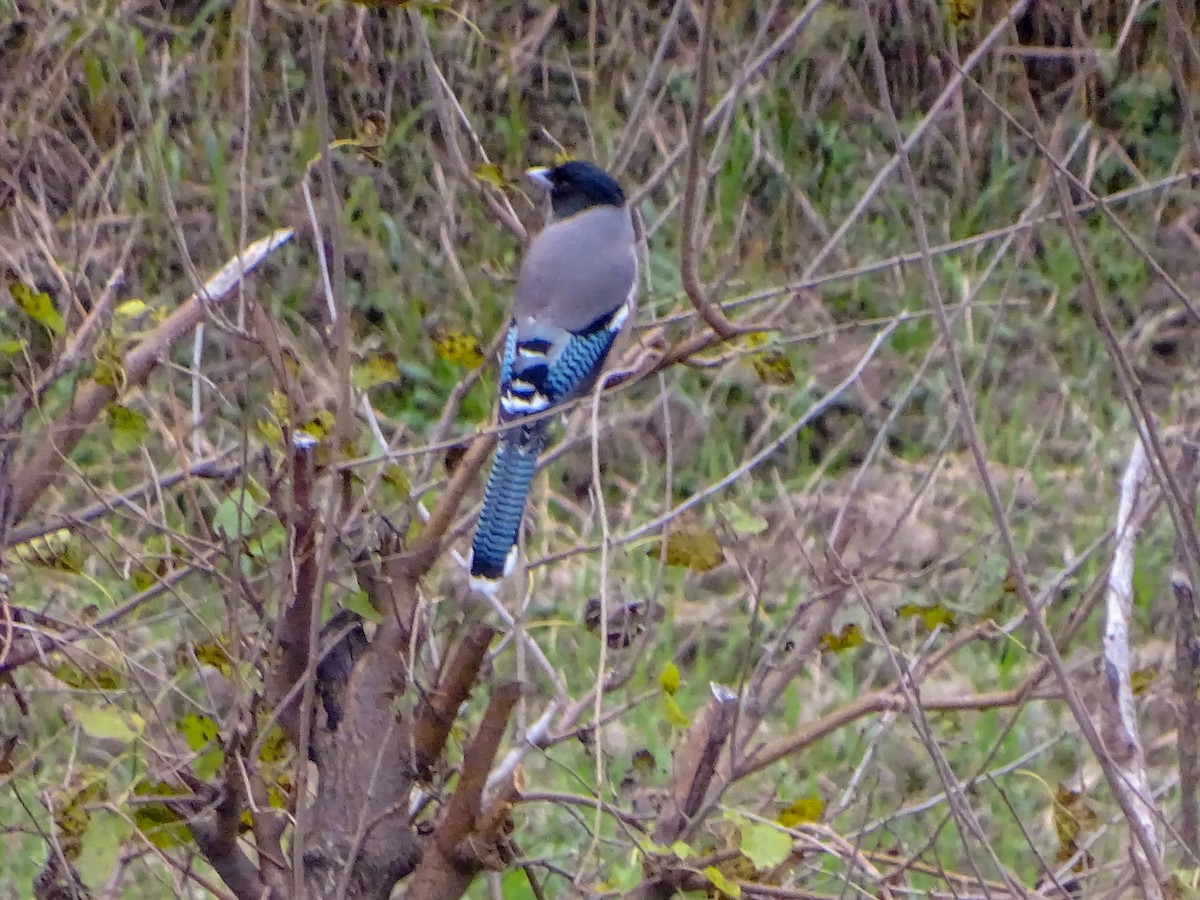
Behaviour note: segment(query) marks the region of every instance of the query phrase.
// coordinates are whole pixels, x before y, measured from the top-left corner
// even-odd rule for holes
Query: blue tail
[[[486,486],[483,505],[473,538],[470,572],[472,586],[480,590],[495,590],[496,583],[512,570],[521,521],[528,493],[539,455],[544,443],[544,423],[538,423],[541,427],[518,427],[519,436],[502,435]]]

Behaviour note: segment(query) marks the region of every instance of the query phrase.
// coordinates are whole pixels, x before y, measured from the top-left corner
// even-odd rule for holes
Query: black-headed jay
[[[520,524],[537,459],[545,444],[551,409],[592,389],[614,342],[631,313],[637,286],[637,258],[632,220],[624,192],[610,174],[588,162],[572,161],[550,168],[530,169],[528,176],[549,192],[551,209],[545,228],[530,243],[519,271],[511,320],[500,367],[498,419],[503,428],[485,492],[483,505],[473,538],[470,567],[471,583],[474,589],[492,592],[515,565]]]

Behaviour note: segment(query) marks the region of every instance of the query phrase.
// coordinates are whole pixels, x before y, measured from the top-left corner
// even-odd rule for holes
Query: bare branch
[[[282,229],[254,242],[229,261],[206,282],[202,290],[194,294],[141,342],[127,353],[121,362],[125,388],[140,387],[172,346],[192,332],[195,326],[205,318],[210,304],[218,303],[230,296],[243,277],[253,271],[276,249],[292,238],[292,229]],[[41,444],[14,479],[11,516],[7,521],[14,524],[23,520],[53,480],[62,465],[104,407],[118,396],[118,387],[89,380],[78,389],[70,407],[59,420],[51,423]]]

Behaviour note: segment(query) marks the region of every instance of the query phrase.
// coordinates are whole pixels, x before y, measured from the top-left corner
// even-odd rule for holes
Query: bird
[[[612,175],[590,161],[570,160],[554,166],[529,168],[526,175],[550,196],[550,208],[544,228],[531,240],[519,269],[511,315],[500,364],[497,419],[501,429],[470,553],[470,586],[475,590],[493,594],[516,564],[518,536],[529,489],[539,456],[546,444],[551,411],[592,389],[623,326],[631,317],[636,297],[638,266],[632,218],[625,193]]]

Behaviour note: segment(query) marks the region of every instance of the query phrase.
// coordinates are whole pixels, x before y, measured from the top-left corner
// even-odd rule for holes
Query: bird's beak
[[[551,169],[544,167],[533,167],[526,170],[527,177],[538,186],[547,191],[552,191],[553,185],[550,176]]]

